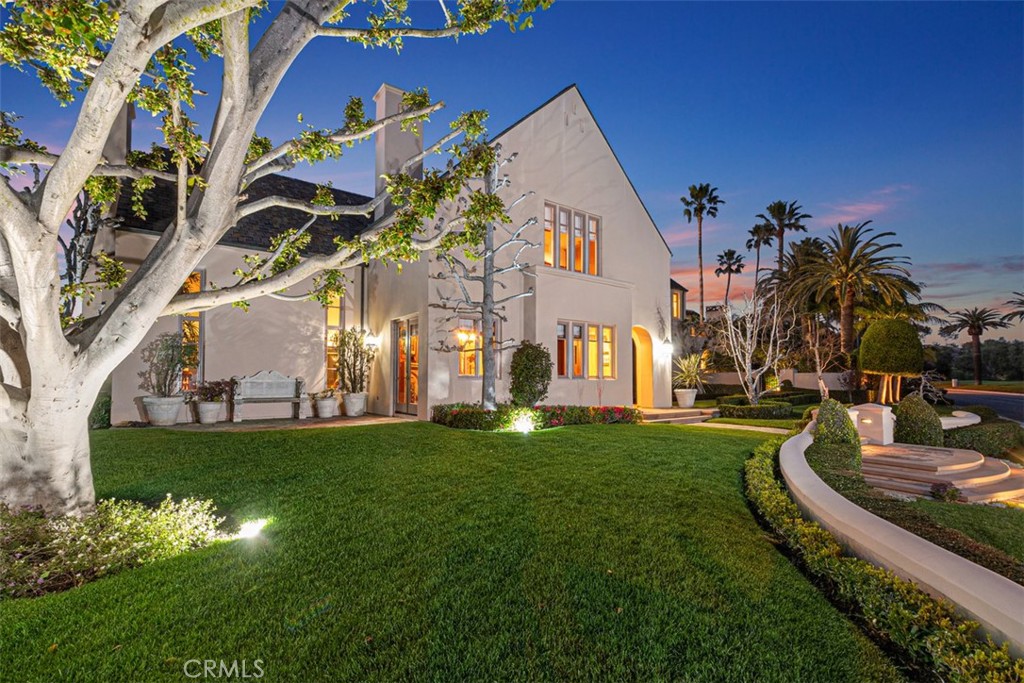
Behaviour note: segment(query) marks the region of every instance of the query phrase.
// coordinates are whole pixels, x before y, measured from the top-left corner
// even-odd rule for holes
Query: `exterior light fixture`
[[[234,538],[238,539],[249,538],[254,538],[260,534],[263,528],[267,525],[269,520],[263,518],[252,520],[243,523]]]
[[[527,412],[523,412],[514,419],[512,426],[514,430],[524,434],[530,433],[534,428],[534,423],[533,416]]]

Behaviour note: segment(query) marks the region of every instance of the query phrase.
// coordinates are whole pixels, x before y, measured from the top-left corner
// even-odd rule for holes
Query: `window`
[[[555,206],[546,203],[545,208],[544,235],[544,263],[548,266],[555,266]]]
[[[682,299],[681,292],[677,291],[672,291],[671,296],[672,317],[675,319],[682,319]]]
[[[338,351],[339,339],[344,327],[343,304],[340,296],[333,295],[325,309],[325,352],[326,374],[326,387],[335,388],[339,385],[339,355]]]
[[[547,203],[545,207],[544,232],[544,265],[592,275],[598,275],[600,271],[600,218],[581,212]]]
[[[558,323],[557,328],[557,346],[556,354],[557,356],[556,365],[557,377],[568,377],[568,361],[567,332],[567,325],[564,323]]]
[[[481,376],[483,371],[483,361],[482,357],[483,343],[482,324],[480,319],[460,319],[459,326],[455,332],[458,350],[458,375],[463,376]],[[492,345],[496,351],[500,349],[500,329],[498,321],[494,321]],[[495,374],[500,377],[500,366]]]
[[[202,380],[202,372],[203,312],[189,312],[180,316],[180,330],[182,339],[184,363],[181,374],[181,390],[186,391],[193,391]],[[192,294],[202,291],[203,275],[201,271],[195,271],[189,275],[180,290],[182,294]]]
[[[563,322],[559,321],[556,330],[556,377],[583,379],[615,379],[615,327],[611,326],[578,322]]]

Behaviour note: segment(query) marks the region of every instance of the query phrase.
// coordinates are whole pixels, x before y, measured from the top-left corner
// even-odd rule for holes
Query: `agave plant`
[[[674,388],[697,389],[699,392],[704,390],[704,386],[705,374],[702,365],[702,358],[700,354],[693,354],[682,357],[676,359],[674,364],[676,369],[673,375],[673,384]]]

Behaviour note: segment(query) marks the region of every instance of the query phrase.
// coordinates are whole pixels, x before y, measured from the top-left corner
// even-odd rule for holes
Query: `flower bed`
[[[593,406],[555,405],[526,408],[517,407],[507,404],[499,404],[495,410],[486,410],[477,404],[456,403],[436,405],[433,409],[431,421],[451,428],[487,431],[505,431],[539,429],[582,424],[613,424],[618,423],[637,424],[643,421],[642,412],[636,408],[621,406]]]
[[[989,639],[982,641],[973,637],[979,625],[956,615],[950,603],[932,598],[913,584],[858,558],[846,556],[833,536],[817,524],[804,519],[775,474],[777,457],[784,439],[780,438],[760,444],[745,465],[745,487],[747,495],[763,518],[785,541],[787,546],[802,560],[808,571],[826,583],[837,599],[859,613],[867,627],[897,648],[914,666],[943,680],[962,681],[1024,681],[1024,661],[1011,658],[1006,646],[998,647]]]

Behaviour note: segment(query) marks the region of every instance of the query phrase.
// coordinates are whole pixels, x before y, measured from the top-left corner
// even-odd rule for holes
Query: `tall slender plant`
[[[755,288],[759,282],[760,265],[760,252],[762,247],[772,247],[775,231],[772,225],[765,222],[756,225],[749,230],[750,237],[746,242],[746,250],[755,250]]]
[[[732,275],[741,273],[745,266],[743,256],[739,254],[733,249],[727,249],[717,256],[719,266],[715,271],[716,278],[726,274],[727,281],[724,299],[725,306],[728,306]]]
[[[766,206],[766,213],[758,214],[757,217],[774,230],[777,241],[778,254],[777,259],[777,269],[783,269],[784,258],[785,234],[789,232],[806,232],[807,228],[802,222],[813,216],[802,212],[802,207],[796,201],[788,202],[778,200]]]
[[[703,272],[702,239],[702,226],[705,215],[709,217],[716,217],[718,213],[718,207],[726,202],[717,195],[718,188],[712,188],[708,182],[697,185],[691,185],[688,190],[688,196],[684,195],[680,198],[685,208],[683,213],[689,223],[696,219],[697,225],[698,247],[698,259],[700,320],[703,322],[705,318],[705,294]]]
[[[951,336],[965,330],[971,338],[973,367],[975,383],[981,385],[983,381],[983,374],[982,355],[980,338],[987,330],[1009,327],[1009,323],[994,310],[989,308],[973,308],[965,310],[957,311],[950,315],[950,322],[939,331],[944,335]]]
[[[366,331],[349,328],[337,335],[339,388],[342,393],[362,393],[367,390],[370,369],[376,354],[376,348],[367,343]]]

